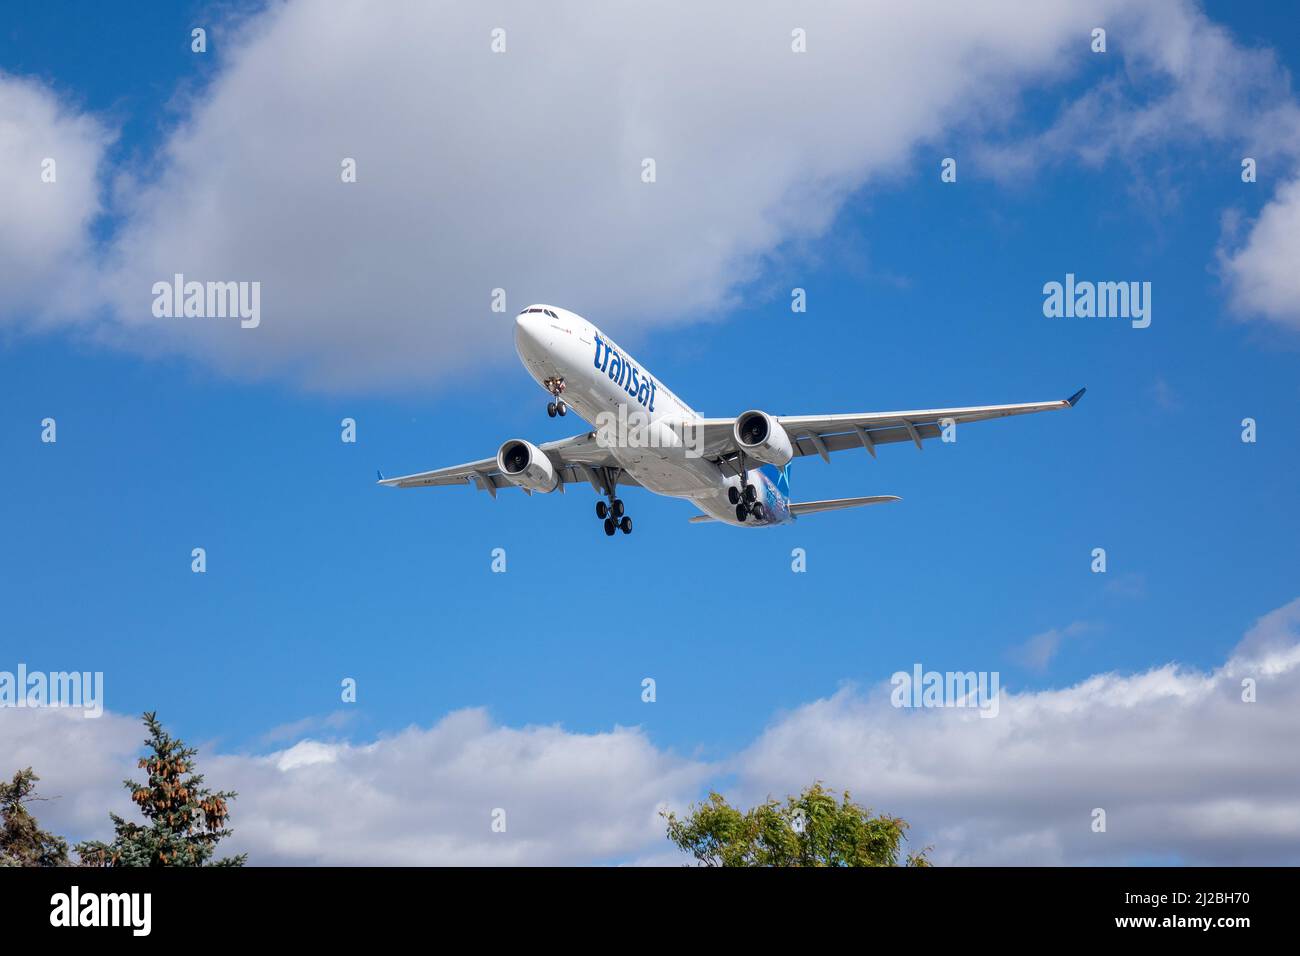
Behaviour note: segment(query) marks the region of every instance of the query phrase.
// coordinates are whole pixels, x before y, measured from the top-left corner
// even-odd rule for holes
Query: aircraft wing
[[[1074,407],[1086,390],[1082,388],[1068,399],[1045,402],[819,416],[773,416],[789,434],[796,456],[818,454],[829,462],[829,452],[862,447],[874,457],[877,445],[909,441],[921,448],[924,440],[941,436],[944,423],[950,420],[957,425],[993,419]],[[702,431],[704,456],[721,461],[733,458],[738,450],[733,434],[734,418],[722,419],[707,419],[696,424]]]
[[[603,493],[601,468],[619,466],[609,451],[598,443],[594,431],[543,444],[537,447],[550,458],[560,479],[560,490],[573,482],[589,482],[598,493]],[[498,489],[517,487],[502,474],[494,456],[482,460],[391,478],[380,477],[378,483],[385,486],[402,488],[471,485],[495,497]],[[617,479],[618,486],[639,486],[638,482],[626,473],[620,472]]]

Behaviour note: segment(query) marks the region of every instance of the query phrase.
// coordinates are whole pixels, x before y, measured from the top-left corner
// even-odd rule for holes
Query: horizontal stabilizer
[[[790,505],[790,512],[797,517],[807,514],[897,501],[902,499],[897,496],[886,495],[882,496],[859,497],[794,503]]]
[[[799,516],[816,512],[837,510],[867,505],[885,503],[901,500],[898,496],[885,495],[879,496],[861,497],[794,503],[788,505],[793,516]],[[704,523],[717,520],[710,515],[702,514],[688,518],[690,523]]]

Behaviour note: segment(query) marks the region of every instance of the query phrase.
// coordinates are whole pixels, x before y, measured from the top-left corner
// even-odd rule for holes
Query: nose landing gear
[[[555,400],[547,404],[547,412],[549,417],[563,416],[567,414],[567,404],[560,398],[565,389],[565,383],[562,377],[544,379],[543,385],[548,390]]]

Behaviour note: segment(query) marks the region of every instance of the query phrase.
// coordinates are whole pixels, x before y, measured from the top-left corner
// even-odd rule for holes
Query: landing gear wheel
[[[604,531],[607,536],[612,536],[615,534],[617,527],[616,523],[613,518],[607,517],[604,521]]]
[[[621,499],[613,498],[610,503],[610,512],[615,519],[621,518],[624,514],[624,505]]]
[[[606,518],[608,513],[608,507],[605,501],[601,500],[596,502],[595,508],[597,517],[600,519]]]
[[[728,488],[728,496],[729,502],[733,505],[739,504],[740,500],[740,492],[736,487],[732,486]]]
[[[751,512],[756,521],[763,521],[766,516],[764,504],[756,503],[751,506]]]
[[[567,406],[560,398],[565,389],[565,384],[563,378],[554,377],[545,379],[542,383],[552,397],[552,401],[548,403],[547,410],[550,417],[567,415]]]
[[[738,521],[742,522],[746,521],[748,514],[748,507],[742,503],[736,506],[736,517]]]
[[[626,535],[632,533],[632,522],[629,516],[624,516],[619,524],[621,531]]]
[[[747,484],[744,489],[743,496],[746,503],[751,503],[755,501],[757,497],[757,490],[753,484]]]

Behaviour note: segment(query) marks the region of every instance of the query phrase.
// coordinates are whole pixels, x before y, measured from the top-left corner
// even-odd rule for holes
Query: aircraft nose
[[[517,347],[535,349],[543,342],[544,316],[539,313],[522,312],[516,318],[515,340]]]
[[[518,339],[523,336],[535,334],[535,331],[531,331],[535,320],[535,316],[527,313],[520,313],[516,319],[516,338]]]

